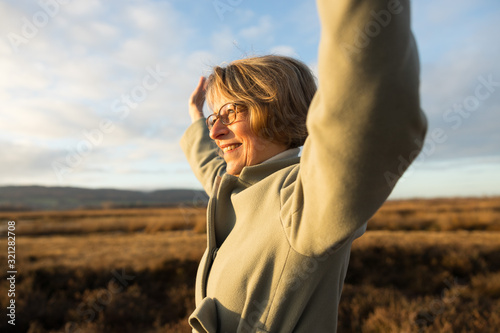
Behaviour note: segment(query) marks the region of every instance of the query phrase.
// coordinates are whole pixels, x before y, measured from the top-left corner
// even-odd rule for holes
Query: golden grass
[[[404,248],[411,248],[422,249],[434,246],[448,247],[465,249],[469,250],[473,250],[477,248],[486,248],[489,250],[495,248],[500,248],[500,232],[470,231],[414,231],[410,232],[404,231],[372,230],[366,232],[363,236],[357,239],[353,243],[353,248],[358,248],[360,249],[377,246],[394,246]]]
[[[34,212],[26,212],[0,213],[0,221],[16,220],[16,229],[18,233],[25,236],[34,235],[47,235],[62,234],[67,235],[91,233],[124,232],[134,233],[139,232],[152,233],[177,230],[197,230],[204,233],[205,216],[205,208],[187,207],[143,209],[123,209],[89,210]],[[5,232],[5,226],[2,231]]]
[[[189,332],[187,318],[194,307],[194,280],[197,264],[206,246],[205,225],[205,209],[192,207],[171,208],[84,210],[61,212],[0,212],[0,248],[6,248],[6,221],[15,220],[18,277],[16,302],[19,315],[18,330],[33,333],[49,333],[66,331],[93,332]],[[500,323],[500,198],[388,201],[370,221],[367,233],[353,243],[351,259],[339,311],[339,332],[495,332]],[[111,290],[113,271],[123,270],[135,278],[109,299],[102,299]],[[0,297],[1,306],[6,307],[8,296],[4,292]],[[6,250],[0,253],[0,262],[6,262]],[[1,291],[7,286],[5,276],[0,282]],[[95,313],[90,320],[84,313]],[[4,321],[0,326],[2,332],[6,327]]]
[[[389,201],[385,203],[377,213],[373,216],[368,225],[369,230],[375,230],[379,229],[388,230],[428,230],[441,231],[464,230],[483,230],[500,231],[500,197],[494,197],[492,198],[467,198],[416,200],[407,200]]]
[[[166,261],[175,259],[182,260],[200,260],[206,245],[206,237],[202,234],[197,234],[191,231],[174,231],[172,232],[160,232],[153,234],[138,233],[134,234],[102,234],[75,236],[63,236],[19,237],[16,245],[19,250],[18,265],[26,269],[33,270],[55,266],[62,266],[70,268],[109,269],[120,267],[132,267],[137,270],[142,270],[148,268],[152,269]],[[5,255],[0,252],[0,260],[4,260]]]

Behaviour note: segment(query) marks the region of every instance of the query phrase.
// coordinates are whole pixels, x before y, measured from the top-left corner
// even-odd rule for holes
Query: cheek
[[[254,154],[258,155],[263,152],[265,151],[267,146],[265,141],[257,138],[256,137],[253,141],[252,139],[252,150]]]
[[[245,151],[246,155],[245,157],[247,166],[248,165],[252,165],[260,161],[262,153],[265,151],[265,147],[260,140],[258,140],[254,138],[255,139],[249,140],[247,142],[247,147]]]

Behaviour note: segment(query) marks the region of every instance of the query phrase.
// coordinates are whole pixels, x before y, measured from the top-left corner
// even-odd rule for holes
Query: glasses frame
[[[240,108],[245,105],[239,102],[229,102],[221,106],[218,113],[214,113],[210,115],[206,118],[206,124],[208,129],[211,130],[217,121],[218,120],[220,119],[222,124],[226,126],[227,126],[235,122],[237,118],[237,114],[239,113],[238,108]],[[234,110],[233,108],[234,114],[234,119],[231,121],[224,121],[224,119],[219,116],[219,115],[223,108],[230,104],[234,105]],[[212,125],[210,125],[211,119],[215,118]]]

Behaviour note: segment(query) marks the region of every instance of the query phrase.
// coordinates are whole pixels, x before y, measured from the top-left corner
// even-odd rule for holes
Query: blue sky
[[[295,56],[315,69],[320,31],[314,2],[309,0],[267,1],[232,0],[172,1],[149,0],[135,1],[59,0],[27,1],[5,0],[0,3],[0,150],[0,185],[35,185],[133,189],[200,188],[177,143],[190,122],[187,112],[187,100],[200,75],[209,73],[211,66],[247,56],[274,53]],[[430,121],[425,150],[396,187],[392,198],[500,195],[500,74],[499,57],[500,3],[496,0],[470,1],[454,0],[419,0],[412,3],[412,25],[420,49],[422,106]]]

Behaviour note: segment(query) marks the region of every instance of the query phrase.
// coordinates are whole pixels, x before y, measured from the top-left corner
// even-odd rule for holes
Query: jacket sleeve
[[[410,29],[410,3],[406,0],[317,0],[322,28],[322,33],[319,48],[319,81],[318,90],[309,109],[307,124],[309,134],[303,149],[300,170],[294,190],[291,216],[285,227],[293,248],[305,254],[318,255],[331,248],[340,245],[355,234],[385,201],[404,170],[421,150],[417,142],[422,142],[426,131],[426,118],[420,109],[419,96],[419,65],[416,45]]]
[[[222,157],[219,156],[218,152],[218,148],[214,142],[210,139],[208,130],[205,124],[205,118],[202,118],[190,125],[182,137],[180,143],[181,146],[195,175],[202,185],[204,189],[209,196],[212,194],[212,190],[215,178],[225,172],[226,164]]]

